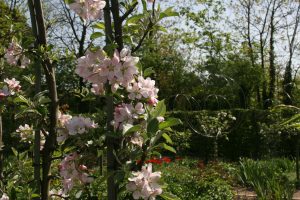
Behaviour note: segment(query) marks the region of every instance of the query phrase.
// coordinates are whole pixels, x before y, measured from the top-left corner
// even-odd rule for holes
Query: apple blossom
[[[144,140],[142,136],[137,132],[136,133],[135,132],[131,138],[130,142],[133,144],[138,145],[136,146],[142,147]]]
[[[127,91],[129,92],[128,98],[133,100],[135,99],[139,99],[143,98],[148,99],[148,103],[151,105],[156,105],[157,101],[158,102],[156,98],[159,90],[155,86],[155,81],[150,79],[149,77],[145,79],[141,76],[138,77],[138,82],[135,82],[131,84],[127,87]]]
[[[23,125],[25,126],[20,125],[16,131],[16,132],[20,134],[21,140],[24,141],[28,140],[31,136],[32,139],[33,135],[33,128],[27,124]]]
[[[65,126],[68,131],[69,135],[73,135],[87,133],[88,131],[88,129],[95,128],[99,127],[97,126],[99,125],[95,123],[89,118],[85,118],[80,116],[78,117],[77,116],[73,117],[68,121],[66,122]]]
[[[9,200],[9,196],[5,193],[3,193],[2,198],[1,196],[0,200]]]
[[[28,66],[30,64],[30,60],[26,57],[23,54],[23,50],[21,46],[17,43],[15,42],[11,42],[9,46],[6,51],[5,55],[4,56],[9,65],[18,65],[18,60],[21,63],[20,68],[24,68]]]
[[[134,120],[139,118],[139,116],[145,113],[145,110],[143,104],[139,102],[134,106],[131,104],[126,104],[124,103],[116,107],[115,106],[114,119],[114,124],[115,130],[118,129],[122,130],[124,125],[127,124],[133,124]]]
[[[133,198],[136,199],[153,200],[157,197],[156,196],[161,194],[162,193],[162,189],[159,183],[161,176],[161,172],[152,172],[152,164],[150,163],[147,165],[143,166],[141,171],[136,172],[132,172],[133,177],[129,178],[128,177],[129,182],[126,186],[127,190],[133,193]]]
[[[77,166],[76,162],[80,157],[75,151],[74,153],[68,154],[61,162],[59,166],[59,171],[60,175],[63,179],[63,194],[65,194],[69,192],[74,186],[75,182],[78,181],[84,184],[93,182],[93,178],[88,175],[85,171],[87,171],[87,167],[83,165],[81,165]]]
[[[17,93],[21,88],[19,80],[18,82],[15,78],[10,79],[6,78],[5,80],[4,78],[4,82],[8,85],[8,89],[10,90],[10,95],[14,95],[16,91]]]
[[[63,114],[60,112],[59,111],[58,116],[59,126],[57,130],[57,140],[58,142],[62,142],[66,140],[69,136],[69,135],[73,135],[87,133],[89,129],[97,128],[98,126],[98,124],[97,124],[89,118],[85,118],[81,116],[77,117],[79,116],[72,117],[72,116],[67,114]]]
[[[75,12],[83,19],[90,20],[96,20],[102,18],[103,12],[103,8],[105,7],[106,3],[104,0],[75,0],[75,2],[70,4],[69,7]]]

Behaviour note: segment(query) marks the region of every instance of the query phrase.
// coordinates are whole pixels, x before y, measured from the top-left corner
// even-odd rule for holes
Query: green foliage
[[[169,186],[165,189],[169,192],[175,195],[180,199],[203,200],[229,200],[233,199],[233,194],[232,189],[227,180],[228,173],[223,169],[222,164],[211,163],[207,166],[203,166],[199,165],[200,161],[189,159],[184,159],[180,161],[175,161],[167,165],[162,166],[157,168],[162,171],[162,173],[165,181]]]
[[[240,162],[240,168],[239,175],[240,179],[244,185],[252,187],[257,194],[259,200],[273,200],[292,199],[293,194],[295,190],[294,180],[291,178],[296,178],[290,175],[294,173],[295,163],[287,159],[274,159],[263,161],[256,161],[249,159],[242,159]]]

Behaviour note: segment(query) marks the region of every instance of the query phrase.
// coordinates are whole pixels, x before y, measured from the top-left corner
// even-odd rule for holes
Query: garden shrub
[[[240,157],[248,157],[256,159],[273,156],[279,157],[282,156],[295,156],[295,135],[297,135],[294,130],[278,126],[283,121],[293,115],[294,111],[288,109],[284,109],[275,112],[268,110],[244,109],[233,109],[224,111],[231,113],[236,119],[228,131],[227,138],[221,138],[218,140],[219,146],[219,157],[228,160],[238,161]],[[200,131],[201,120],[199,120],[204,115],[214,115],[214,113],[220,111],[212,111],[205,110],[201,111],[178,111],[170,112],[169,115],[173,117],[179,118],[184,122],[184,126],[173,128],[177,131],[181,133],[181,138],[185,138],[184,142],[189,141],[188,147],[189,145],[188,155],[195,156],[208,160],[212,157],[213,140],[196,133],[194,130]],[[173,134],[175,148],[176,147],[180,149],[181,142],[176,140],[177,135]],[[273,127],[277,124],[276,129]]]
[[[164,180],[168,185],[167,190],[178,197],[178,198],[183,200],[187,199],[192,200],[232,200],[234,196],[233,197],[233,192],[229,182],[228,176],[220,165],[216,163],[212,163],[207,166],[201,161],[184,159],[179,161],[173,162],[167,165],[159,166],[160,169],[164,175]]]
[[[242,159],[240,162],[240,166],[239,177],[244,186],[248,186],[252,188],[257,193],[258,199],[265,200],[276,200],[291,199],[295,190],[294,177],[290,175],[294,173],[295,163],[287,159],[274,159],[262,161],[257,161],[249,159]]]

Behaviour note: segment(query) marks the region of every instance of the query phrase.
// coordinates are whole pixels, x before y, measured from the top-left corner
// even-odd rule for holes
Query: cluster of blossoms
[[[73,117],[71,115],[63,114],[59,112],[58,118],[59,122],[60,129],[58,131],[58,135],[57,140],[58,142],[62,142],[66,140],[69,136],[70,135],[82,134],[87,133],[89,129],[93,129],[98,127],[98,124],[97,124],[89,118],[85,118],[81,116],[77,116]]]
[[[3,193],[2,198],[1,196],[0,200],[9,200],[9,198],[7,194],[5,193]]]
[[[130,85],[134,80],[134,76],[138,74],[138,70],[136,66],[137,65],[139,58],[130,56],[129,51],[125,49],[120,53],[116,50],[112,58],[106,57],[104,50],[97,50],[96,52],[88,51],[87,50],[86,55],[78,59],[78,64],[75,72],[81,77],[88,82],[92,84],[93,87],[92,92],[97,95],[104,94],[104,86],[106,83],[110,83],[112,92],[116,92],[120,87],[130,87]]]
[[[144,114],[145,112],[145,110],[143,104],[139,102],[135,106],[131,104],[126,104],[124,103],[115,107],[114,115],[114,119],[113,123],[115,130],[119,129],[122,130],[125,124],[133,124],[134,119],[138,119],[140,115]]]
[[[104,87],[107,82],[111,85],[111,91],[115,92],[120,88],[124,88],[128,93],[128,98],[131,100],[145,101],[149,104],[155,106],[158,101],[157,99],[158,90],[155,86],[155,81],[148,78],[143,78],[142,76],[138,76],[139,72],[136,66],[139,60],[137,57],[132,57],[128,49],[123,49],[120,53],[116,50],[112,58],[107,57],[102,49],[95,52],[87,51],[86,55],[78,59],[78,64],[75,72],[86,81],[92,84],[92,92],[98,95],[104,93]],[[114,123],[115,130],[117,129],[122,130],[125,123],[133,124],[133,119],[137,119],[139,115],[144,114],[145,111],[141,102],[139,102],[134,106],[131,104],[123,104],[116,107],[114,115],[115,116]]]
[[[8,64],[16,66],[18,65],[21,67],[19,68],[24,68],[28,66],[30,64],[30,60],[24,55],[23,54],[23,50],[21,46],[17,43],[15,42],[11,42],[4,56]]]
[[[33,127],[28,125],[28,124],[23,125],[25,126],[20,125],[16,131],[16,132],[20,134],[21,140],[22,141],[26,142],[31,143],[34,138],[34,131]],[[40,143],[40,149],[41,151],[44,147],[45,141],[45,136],[41,130],[40,133],[41,138]],[[48,132],[45,132],[45,134],[48,134]]]
[[[159,90],[155,86],[155,81],[149,78],[145,78],[139,75],[139,71],[137,65],[139,58],[131,56],[129,51],[127,49],[123,49],[120,53],[116,49],[112,58],[107,56],[103,50],[98,50],[94,52],[90,51],[86,52],[85,56],[78,59],[78,64],[76,68],[76,73],[86,81],[92,84],[92,92],[97,95],[104,94],[105,90],[104,88],[107,83],[111,86],[111,90],[114,94],[119,89],[124,91],[127,93],[126,97],[129,99],[130,103],[123,103],[116,106],[114,110],[114,119],[112,122],[115,131],[120,130],[124,130],[129,125],[133,125],[137,123],[144,123],[147,116],[146,115],[145,105],[154,106],[158,103],[157,96]],[[152,173],[152,167],[150,163],[148,167],[144,166],[141,172],[133,172],[134,178],[130,178],[127,189],[133,192],[133,197],[136,199],[142,198],[147,199],[155,199],[156,196],[162,193],[162,189],[157,183],[160,177],[160,172]],[[132,135],[130,142],[142,148],[144,140],[140,133],[137,132]],[[157,121],[161,122],[165,119],[159,116]]]
[[[88,171],[87,167],[84,165],[77,165],[76,161],[78,160],[80,156],[75,152],[74,153],[68,154],[61,162],[59,166],[59,168],[60,176],[63,177],[63,189],[62,194],[66,194],[74,187],[74,183],[77,181],[84,184],[93,182],[93,178],[89,176],[86,172]]]
[[[103,12],[103,8],[104,8],[106,4],[105,0],[75,0],[75,2],[70,4],[69,5],[70,9],[71,9],[79,15],[82,19],[91,20],[96,20],[102,18]]]
[[[161,173],[159,172],[152,172],[152,164],[150,163],[149,165],[143,166],[141,171],[136,172],[132,172],[132,178],[129,178],[129,182],[126,186],[127,190],[131,192],[133,192],[133,198],[136,199],[153,200],[157,197],[156,196],[161,194],[162,193],[162,189],[159,183],[161,177]]]
[[[129,125],[133,125],[137,123],[144,123],[146,118],[145,102],[151,106],[155,106],[158,102],[157,98],[158,90],[155,86],[155,81],[149,78],[145,78],[139,75],[137,64],[140,58],[131,56],[129,50],[124,49],[120,52],[116,49],[112,57],[107,56],[103,50],[99,49],[95,51],[88,50],[84,56],[78,59],[78,63],[75,72],[87,82],[92,85],[91,92],[97,95],[103,95],[108,84],[112,93],[122,90],[128,93],[124,96],[129,99],[130,103],[122,103],[116,106],[114,112],[114,119],[112,122],[115,131],[119,131],[124,130]],[[140,198],[153,200],[163,192],[158,182],[161,176],[161,172],[156,172],[152,173],[152,167],[151,163],[142,168],[141,172],[132,172],[133,177],[129,178],[129,182],[127,185],[127,189],[132,192],[135,200]],[[75,0],[75,2],[70,4],[70,8],[76,12],[82,18],[88,20],[93,20],[101,17],[105,3],[103,0]],[[70,123],[73,118],[67,115],[60,115],[61,125],[70,132],[63,131],[57,139],[61,141],[65,140],[68,135],[85,132],[85,129],[74,128],[74,132],[70,131],[70,126],[74,126]],[[64,178],[64,187],[66,191],[73,187],[72,175],[68,175],[74,173],[79,177],[74,163],[74,166],[69,167],[75,171],[67,175],[61,174]],[[143,137],[137,132],[131,136],[131,143],[143,147]],[[165,120],[160,116],[159,122]],[[149,3],[154,1],[148,0]],[[77,125],[81,123],[76,122]]]
[[[10,79],[4,79],[4,85],[0,90],[0,100],[5,97],[13,95],[17,92],[19,92],[21,88],[20,83],[19,81],[18,81],[14,78]]]

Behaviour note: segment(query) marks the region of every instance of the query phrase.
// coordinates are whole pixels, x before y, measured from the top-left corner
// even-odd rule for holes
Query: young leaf
[[[98,38],[104,36],[104,33],[100,32],[94,32],[90,37],[91,40],[97,39]]]
[[[148,124],[147,129],[147,133],[151,135],[156,133],[159,129],[159,121],[155,118],[153,118]]]
[[[178,197],[170,193],[164,191],[164,192],[159,196],[166,200],[180,200]]]
[[[162,130],[169,127],[175,126],[179,124],[182,124],[181,120],[176,118],[169,118],[168,120],[163,122],[159,124],[159,129]]]
[[[145,69],[143,74],[145,78],[146,77],[147,77],[155,73],[155,72],[152,67]]]
[[[163,148],[171,152],[176,153],[176,150],[172,147],[164,143],[162,145]]]
[[[170,137],[168,137],[170,136],[165,133],[163,133],[162,136],[166,141],[167,143],[172,144],[173,144],[173,143]]]
[[[105,28],[105,27],[104,23],[100,22],[98,23],[97,23],[93,25],[92,26],[92,27],[97,29],[104,30]]]
[[[123,135],[128,135],[132,133],[137,132],[141,130],[141,125],[136,125],[134,126],[130,125],[132,126],[126,125],[125,125],[123,129]]]
[[[175,12],[172,7],[170,7],[165,10],[166,11],[161,12],[159,18],[160,20],[167,17],[178,16],[179,16],[179,13]]]
[[[166,111],[166,106],[164,102],[164,100],[160,101],[157,103],[157,105],[151,113],[150,113],[152,118],[156,118],[160,116],[164,116]]]

